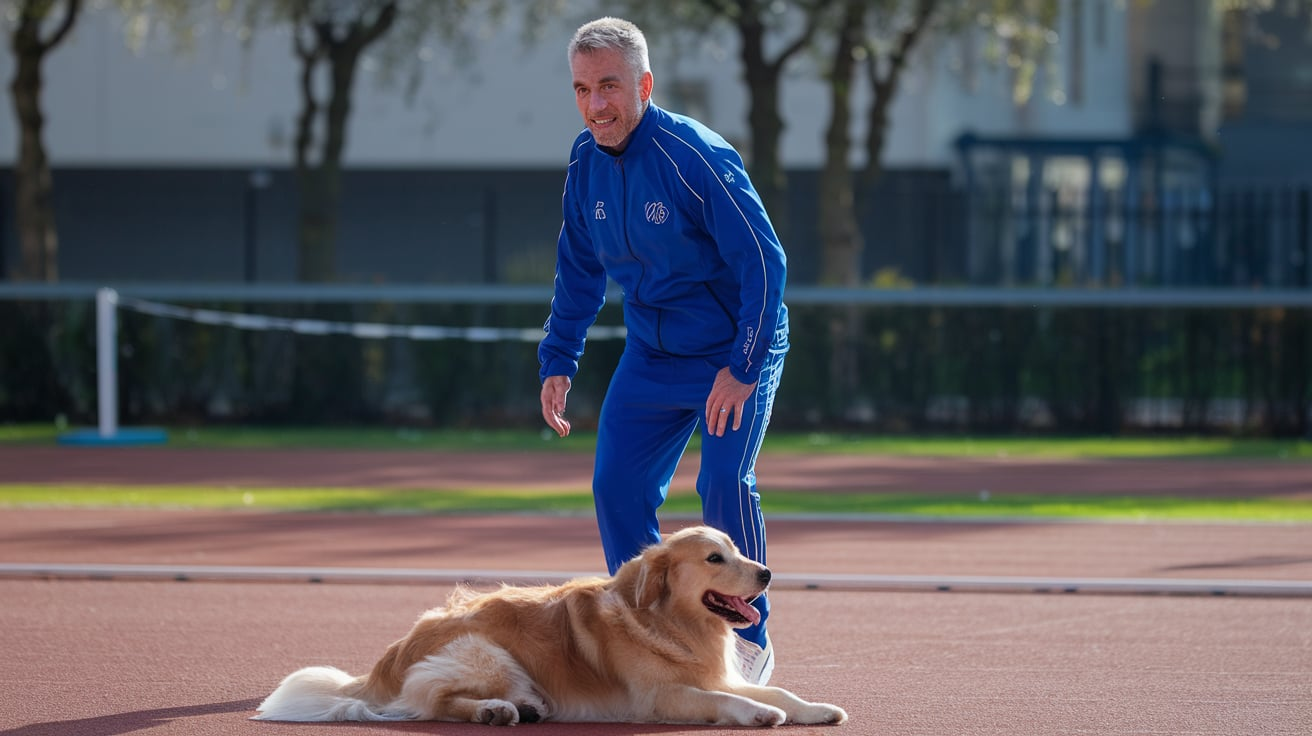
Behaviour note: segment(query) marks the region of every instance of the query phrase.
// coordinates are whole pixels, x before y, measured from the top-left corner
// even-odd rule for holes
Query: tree
[[[391,29],[399,12],[397,0],[361,0],[352,4],[326,0],[293,0],[288,8],[292,27],[294,51],[300,63],[301,108],[297,118],[294,145],[294,163],[300,191],[299,226],[299,278],[303,281],[331,281],[335,276],[337,215],[341,197],[341,168],[356,76],[362,53]],[[320,89],[319,78],[327,77],[326,89]]]
[[[941,0],[916,0],[905,18],[900,22],[892,21],[891,42],[881,43],[867,36],[864,43],[865,72],[871,95],[866,117],[865,166],[863,181],[867,188],[873,185],[881,174],[884,148],[886,144],[890,109],[911,55],[934,21],[943,4]]]
[[[356,79],[364,55],[398,24],[398,17],[423,9],[424,3],[405,3],[401,0],[246,0],[245,5],[232,7],[242,20],[241,35],[250,41],[262,27],[289,26],[293,53],[299,65],[297,77],[300,106],[294,124],[293,165],[299,192],[298,219],[298,279],[306,282],[328,282],[336,278],[336,234],[342,190],[342,169]]]
[[[701,0],[714,12],[730,21],[738,34],[744,81],[749,93],[748,123],[752,136],[749,151],[753,180],[769,212],[786,213],[786,176],[781,162],[780,149],[785,123],[780,111],[781,81],[786,65],[812,42],[828,4],[827,0],[799,0],[794,3],[801,16],[800,30],[785,37],[780,50],[771,57],[767,50],[767,36],[788,27],[790,19],[785,4],[766,0]]]
[[[10,42],[16,67],[9,87],[20,134],[15,171],[15,214],[20,244],[21,260],[16,275],[20,280],[58,281],[58,236],[53,201],[53,181],[43,136],[44,118],[40,97],[44,86],[42,67],[48,54],[66,38],[76,22],[81,8],[81,0],[10,0],[8,11],[13,20]]]
[[[439,39],[458,53],[470,39],[466,32],[472,21],[499,24],[510,6],[519,9],[527,20],[526,40],[531,39],[536,22],[559,7],[559,0],[535,0],[513,3],[503,0],[251,0],[246,0],[246,24],[248,33],[269,22],[291,25],[294,53],[299,62],[300,111],[297,116],[294,143],[294,165],[299,185],[299,278],[303,281],[331,281],[335,276],[337,218],[342,194],[342,169],[356,79],[366,53],[377,58],[384,82],[409,69],[410,89],[416,85],[423,64],[421,50],[430,40]]]
[[[786,67],[812,44],[825,13],[835,0],[677,0],[659,4],[641,0],[629,0],[622,9],[653,36],[676,31],[701,33],[725,25],[737,35],[744,84],[748,92],[747,118],[750,140],[746,158],[754,186],[779,230],[785,231],[787,183],[780,152],[785,123],[780,107],[782,81]]]
[[[294,122],[293,163],[299,194],[298,219],[298,276],[301,281],[322,282],[336,278],[336,236],[342,191],[342,172],[357,78],[367,56],[373,60],[381,83],[390,83],[407,71],[408,90],[416,88],[432,40],[439,39],[458,51],[467,41],[468,21],[475,18],[494,26],[513,5],[531,22],[557,10],[561,0],[533,0],[516,4],[503,0],[239,0],[117,0],[121,10],[139,20],[156,21],[171,31],[180,50],[189,50],[196,27],[204,22],[197,10],[206,10],[237,19],[236,33],[249,44],[262,29],[289,28],[293,55],[298,64],[299,109]],[[129,23],[129,27],[149,27],[152,23]]]
[[[949,36],[982,25],[995,29],[1013,49],[1009,57],[1018,61],[1017,87],[1028,91],[1038,48],[1020,45],[1046,36],[1024,32],[1055,19],[1055,0],[885,0],[842,0],[841,11],[827,29],[830,51],[824,71],[831,103],[830,118],[825,135],[825,159],[818,187],[821,284],[854,288],[863,282],[864,238],[860,228],[852,155],[853,92],[862,71],[870,92],[865,118],[864,145],[866,159],[861,178],[868,193],[882,172],[882,160],[888,133],[889,112],[910,59],[922,39],[934,29]],[[861,312],[855,306],[832,311],[830,322],[830,388],[834,407],[849,402],[858,383]]]
[[[869,100],[865,115],[861,182],[865,191],[871,191],[883,172],[883,158],[890,125],[889,115],[910,60],[920,43],[933,33],[946,37],[979,32],[989,34],[984,52],[987,59],[1003,60],[1014,69],[1013,98],[1020,105],[1031,96],[1035,71],[1050,42],[1049,31],[1055,26],[1059,9],[1056,0],[845,0],[843,15],[833,31],[830,60],[826,75],[830,87],[831,119],[826,134],[826,158],[819,185],[821,261],[821,283],[853,287],[863,281],[862,258],[865,243],[857,223],[859,211],[850,163],[851,149],[852,92],[860,71],[868,87]]]
[[[436,37],[459,52],[468,41],[467,26],[475,19],[496,26],[511,6],[517,8],[526,18],[525,40],[531,40],[542,19],[559,8],[559,0],[326,0],[250,0],[248,17],[255,18],[262,8],[271,8],[274,16],[291,23],[294,52],[300,63],[299,86],[301,101],[294,141],[294,163],[300,190],[299,227],[299,278],[303,281],[331,281],[335,276],[337,218],[342,195],[341,173],[356,78],[364,55],[375,50],[385,80],[392,78],[409,63],[412,89],[417,80],[421,46]]]
[[[855,200],[849,158],[851,139],[851,96],[858,56],[866,44],[864,29],[868,3],[864,0],[844,0],[836,29],[831,60],[827,74],[831,105],[830,118],[825,135],[825,159],[818,186],[819,221],[818,231],[822,245],[820,280],[822,284],[848,286],[855,285],[860,277],[860,255],[863,245],[856,217]]]

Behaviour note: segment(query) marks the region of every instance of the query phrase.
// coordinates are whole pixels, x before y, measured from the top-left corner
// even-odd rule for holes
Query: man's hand
[[[746,401],[753,393],[757,383],[743,384],[732,375],[730,368],[726,366],[717,373],[706,404],[706,424],[709,431],[718,437],[723,436],[729,419],[733,418],[732,430],[737,431],[741,427],[743,409]]]
[[[571,425],[564,417],[567,395],[571,387],[571,379],[565,375],[548,376],[543,383],[541,393],[542,414],[547,425],[555,431],[561,437],[569,436]]]

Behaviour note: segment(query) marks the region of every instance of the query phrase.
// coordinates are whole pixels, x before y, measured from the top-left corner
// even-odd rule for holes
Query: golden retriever
[[[734,667],[734,629],[759,622],[759,613],[748,603],[767,589],[770,570],[740,554],[727,535],[708,527],[692,527],[672,535],[622,566],[614,577],[579,579],[554,587],[507,587],[481,594],[457,588],[445,606],[424,613],[406,636],[391,645],[367,676],[353,677],[333,667],[309,667],[290,674],[259,707],[257,719],[288,721],[381,720],[441,720],[506,725],[545,720],[677,723],[734,726],[772,726],[784,723],[840,724],[848,715],[835,705],[806,702],[785,689],[747,684]]]

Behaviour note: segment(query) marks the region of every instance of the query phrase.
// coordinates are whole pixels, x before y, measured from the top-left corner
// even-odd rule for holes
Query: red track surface
[[[785,727],[785,733],[880,734],[1198,734],[1271,735],[1312,733],[1312,599],[1302,598],[896,593],[778,590],[771,627],[780,659],[773,683],[846,707],[853,720],[838,728]],[[359,672],[448,590],[443,586],[12,579],[0,580],[0,736],[87,734],[488,734],[487,727],[448,724],[298,725],[247,721],[255,705],[287,671],[320,662]],[[519,570],[594,570],[601,564],[596,533],[590,518],[395,516],[29,509],[0,511],[0,562],[459,568]],[[1312,531],[1307,526],[1140,524],[925,524],[793,522],[770,522],[771,566],[778,572],[1312,580]],[[381,485],[378,479],[424,487],[467,484],[471,472],[500,486],[545,477],[553,487],[577,487],[558,455],[499,456],[494,463],[474,463],[466,454],[454,468],[429,453],[216,453],[136,449],[0,448],[0,482],[185,482],[230,485],[287,485],[286,472],[310,485]],[[764,458],[760,475],[778,487],[1026,490],[1039,481],[1077,491],[1096,473],[1103,492],[1308,494],[1312,473],[1307,465],[1232,463],[1109,463],[1078,466],[1025,463],[936,461],[933,467],[908,467],[883,459],[857,458],[808,470],[795,486]],[[731,733],[719,729],[665,726],[542,724],[517,728],[540,734]]]
[[[0,447],[0,483],[143,483],[254,486],[444,488],[510,487],[536,489],[589,489],[591,484],[592,458],[587,453],[563,452],[523,453],[509,460],[507,454],[404,451],[212,450],[135,447],[111,448],[27,447]],[[874,457],[863,455],[764,453],[757,467],[763,488],[831,491],[999,492],[1107,494],[1179,494],[1195,496],[1293,496],[1312,498],[1312,463],[1243,461],[1082,460],[1078,461],[992,458]],[[691,453],[682,463],[671,487],[691,490],[698,467],[698,457]]]

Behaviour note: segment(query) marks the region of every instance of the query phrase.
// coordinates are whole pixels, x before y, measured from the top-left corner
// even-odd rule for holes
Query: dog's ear
[[[637,559],[638,571],[634,588],[634,606],[639,609],[652,607],[665,598],[669,592],[668,577],[670,558],[668,551],[662,548],[650,548]]]

